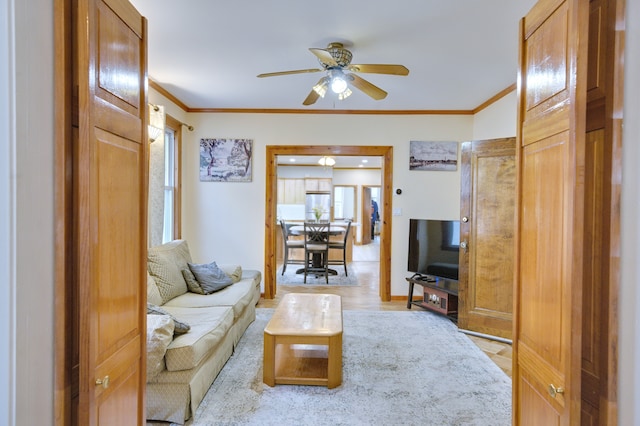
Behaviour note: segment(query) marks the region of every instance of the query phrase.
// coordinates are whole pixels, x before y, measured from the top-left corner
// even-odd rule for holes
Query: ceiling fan
[[[326,70],[326,75],[318,81],[304,101],[302,105],[313,105],[320,97],[324,97],[329,87],[341,100],[346,98],[353,93],[349,88],[349,84],[376,100],[384,99],[387,95],[385,91],[357,75],[356,73],[365,73],[384,74],[405,76],[409,74],[409,70],[402,65],[384,64],[351,64],[352,54],[349,50],[345,49],[342,43],[332,41],[326,49],[314,48],[309,49],[318,59],[323,68],[295,70],[260,74],[256,77],[268,77],[293,74],[322,72]]]

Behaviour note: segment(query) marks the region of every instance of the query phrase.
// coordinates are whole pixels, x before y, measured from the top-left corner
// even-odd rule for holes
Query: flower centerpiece
[[[322,207],[320,206],[316,206],[312,208],[316,221],[319,221],[322,216],[324,213],[324,211]]]

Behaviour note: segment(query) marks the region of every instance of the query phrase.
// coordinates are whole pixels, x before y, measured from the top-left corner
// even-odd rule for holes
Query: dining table
[[[345,233],[347,228],[347,224],[340,222],[331,222],[329,229],[329,236],[341,235]],[[300,236],[305,234],[305,229],[304,225],[295,225],[290,227],[288,231],[290,235]],[[312,268],[322,268],[322,258],[320,253],[314,253],[312,257]],[[338,275],[338,272],[334,269],[329,268],[327,272],[331,275]],[[305,272],[305,268],[301,268],[296,270],[296,274],[301,274]]]

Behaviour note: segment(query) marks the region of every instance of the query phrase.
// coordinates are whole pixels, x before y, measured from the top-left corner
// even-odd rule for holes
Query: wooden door
[[[559,425],[578,424],[580,417],[580,378],[583,250],[584,183],[583,179],[585,148],[586,43],[588,30],[588,0],[540,0],[521,21],[518,95],[517,166],[518,185],[517,196],[514,326],[514,364],[513,377],[514,425]]]
[[[78,113],[79,135],[76,143],[74,176],[77,247],[77,282],[79,294],[79,402],[78,423],[84,425],[141,425],[145,422],[146,300],[147,192],[148,143],[147,139],[146,58],[146,20],[125,0],[79,0],[77,11],[77,49],[75,68],[77,74],[79,107]]]
[[[514,238],[515,200],[516,177],[515,170],[515,138],[466,142],[462,144],[461,165],[461,215],[460,240],[466,242],[466,249],[460,249],[458,324],[459,328],[508,339],[512,338]]]
[[[371,232],[371,228],[372,224],[371,217],[371,205],[372,201],[371,194],[371,187],[363,187],[362,192],[362,219],[361,223],[363,224],[362,229],[361,243],[364,245],[372,243]]]
[[[624,55],[624,0],[590,0],[589,47],[588,56],[585,173],[585,206],[584,227],[586,231],[584,245],[584,254],[590,261],[584,263],[583,296],[581,410],[581,423],[591,425],[617,425],[617,365],[618,345],[617,334],[618,274],[620,238],[619,229],[619,213],[621,172],[616,166],[620,161],[620,144],[622,120],[622,96],[618,88],[622,86],[622,59]]]

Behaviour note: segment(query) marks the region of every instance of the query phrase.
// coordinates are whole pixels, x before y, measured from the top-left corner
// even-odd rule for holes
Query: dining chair
[[[305,244],[303,240],[296,240],[288,238],[290,235],[287,227],[285,222],[281,220],[280,223],[282,232],[283,246],[283,254],[284,258],[283,262],[282,273],[281,275],[284,275],[288,263],[295,264],[300,264],[304,262],[297,260],[289,260],[290,250],[299,249],[304,249],[304,244]]]
[[[329,250],[342,250],[342,260],[335,260],[329,261],[329,264],[336,265],[340,265],[340,264],[344,265],[345,276],[348,276],[347,269],[346,253],[347,249],[350,228],[351,226],[351,221],[348,222],[342,241],[329,241]]]
[[[328,258],[330,227],[330,223],[304,222],[304,246],[305,252],[304,275],[304,283],[306,283],[308,273],[311,273],[317,276],[324,275],[326,283],[328,284],[329,269],[328,268]]]

